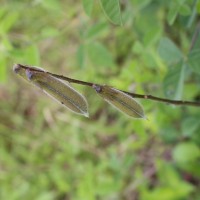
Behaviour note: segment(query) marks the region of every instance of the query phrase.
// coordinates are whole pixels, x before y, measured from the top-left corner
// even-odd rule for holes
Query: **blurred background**
[[[53,199],[64,200],[102,200],[200,200],[200,108],[173,106],[145,100],[140,101],[149,120],[135,120],[124,115],[105,102],[91,89],[84,86],[72,85],[88,99],[90,118],[77,115],[53,101],[39,90],[15,75],[12,70],[13,63],[18,63],[39,66],[53,73],[61,74],[73,78],[103,84],[107,84],[123,90],[144,94],[149,94],[161,97],[194,101],[200,101],[200,38],[193,35],[200,30],[199,20],[200,2],[195,0],[124,0],[120,1],[123,25],[114,25],[105,15],[102,1],[85,0],[81,1],[65,0],[35,0],[29,1],[1,0],[0,15],[0,199],[14,200],[23,199],[49,200]]]

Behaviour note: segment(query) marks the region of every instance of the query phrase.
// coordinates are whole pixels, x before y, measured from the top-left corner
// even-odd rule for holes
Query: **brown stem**
[[[169,104],[178,105],[182,106],[180,105],[195,106],[200,106],[200,102],[185,101],[179,100],[174,100],[162,98],[156,97],[157,96],[147,95],[137,94],[124,91],[122,91],[129,95],[135,98],[139,98],[152,100],[155,101],[168,103]]]
[[[182,106],[182,105],[189,106],[196,106],[200,107],[200,102],[185,101],[179,100],[173,100],[169,99],[161,98],[155,96],[149,95],[138,94],[125,91],[121,90],[119,90],[133,97],[134,98],[138,98],[150,100],[156,101],[160,102],[165,103]],[[68,82],[82,85],[91,87],[96,86],[102,86],[99,84],[94,83],[90,82],[87,82],[63,76],[64,75],[58,75],[53,73],[47,72],[43,72],[62,80],[68,81]],[[35,68],[32,68],[32,67],[19,64],[17,64],[21,67],[25,69],[29,69],[35,71],[41,72],[41,71]]]

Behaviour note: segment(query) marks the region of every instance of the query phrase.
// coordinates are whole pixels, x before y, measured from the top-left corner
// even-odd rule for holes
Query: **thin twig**
[[[173,100],[164,98],[160,98],[155,96],[150,95],[138,94],[125,91],[121,90],[119,90],[133,97],[134,98],[138,98],[150,100],[156,101],[160,102],[165,103],[182,106],[184,105],[187,106],[196,106],[200,107],[200,102],[185,101],[179,100]],[[91,87],[96,86],[102,86],[99,84],[93,83],[70,78],[65,76],[52,73],[43,71],[45,72],[42,73],[46,73],[52,76],[62,80],[68,81],[68,82],[77,84]],[[28,69],[39,72],[43,72],[40,70],[35,68],[31,68],[31,67],[19,64],[21,68]]]

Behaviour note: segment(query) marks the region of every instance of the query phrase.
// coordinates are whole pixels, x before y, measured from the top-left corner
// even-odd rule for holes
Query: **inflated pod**
[[[54,77],[47,73],[43,70],[39,68],[33,67],[22,68],[19,64],[14,66],[14,71],[28,81],[29,81],[40,88],[47,94],[55,100],[59,102],[75,113],[84,115],[84,116],[88,117],[88,107],[87,102],[83,95],[82,95],[74,89],[67,83],[59,79]]]
[[[95,85],[94,83],[93,87],[100,96],[110,104],[122,112],[128,115],[129,116],[136,118],[145,118],[145,116],[143,108],[134,98],[121,91],[111,87],[104,85]]]

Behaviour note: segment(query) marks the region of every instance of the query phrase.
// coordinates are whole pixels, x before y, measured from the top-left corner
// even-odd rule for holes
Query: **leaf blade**
[[[193,41],[190,51],[188,53],[187,58],[187,62],[192,71],[195,72],[199,74],[200,74],[200,64],[199,66],[200,60],[200,34],[197,33],[196,38],[196,39],[197,40]]]
[[[174,43],[173,41],[166,37],[163,37],[160,41],[159,47],[158,48],[158,52],[160,56],[163,60],[169,64],[177,63],[179,61],[183,58],[182,52],[180,50]]]
[[[120,4],[119,0],[100,0],[100,3],[105,15],[106,15],[106,16],[113,24],[118,25],[122,25],[121,13]]]
[[[96,66],[103,67],[113,67],[114,65],[114,61],[112,56],[108,49],[102,44],[97,42],[92,42],[94,43],[89,43],[87,46],[87,51],[88,57],[92,63],[96,65]]]
[[[88,16],[92,16],[91,15],[93,8],[94,4],[94,0],[82,0],[83,7],[85,11]]]
[[[163,84],[163,89],[165,93],[166,96],[173,99],[178,100],[179,100],[182,98],[184,83],[185,77],[185,73],[187,65],[184,63],[180,62],[170,68],[169,69],[164,79]]]

